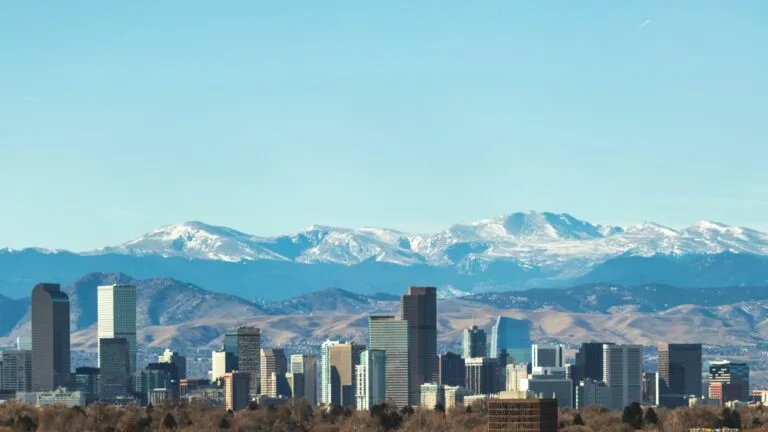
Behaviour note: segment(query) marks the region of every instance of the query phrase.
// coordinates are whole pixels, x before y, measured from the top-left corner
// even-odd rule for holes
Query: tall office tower
[[[115,402],[118,397],[128,396],[131,376],[130,371],[130,347],[128,341],[123,338],[101,338],[98,340],[99,348],[99,354],[102,360],[100,369],[100,375],[99,392],[101,400],[107,402]]]
[[[506,371],[505,376],[506,380],[505,387],[507,392],[522,392],[527,391],[522,382],[528,378],[528,364],[508,364],[506,367]]]
[[[409,287],[408,294],[401,297],[400,312],[400,319],[408,321],[408,327],[411,383],[410,381],[409,399],[412,404],[418,403],[421,384],[438,382],[437,353],[437,328],[436,287]]]
[[[438,360],[439,376],[438,383],[445,386],[459,386],[463,387],[465,382],[465,363],[463,358],[459,355],[452,352],[447,352],[440,355]]]
[[[466,379],[466,388],[469,393],[475,395],[496,393],[501,387],[500,379],[501,375],[496,359],[484,357],[465,358]]]
[[[582,343],[581,347],[576,355],[575,366],[574,380],[579,381],[586,378],[598,381],[603,381],[603,349],[604,345],[614,345],[610,343],[589,342],[591,343]]]
[[[386,401],[386,355],[384,350],[365,350],[360,355],[360,361],[356,368],[356,388],[357,410],[369,410],[374,406]]]
[[[577,386],[576,397],[576,409],[583,409],[590,406],[606,406],[608,398],[608,388],[604,382],[588,378],[579,382]]]
[[[532,367],[552,367],[561,368],[565,366],[565,359],[563,346],[546,347],[534,344],[531,347]]]
[[[530,363],[530,348],[532,343],[530,336],[530,321],[523,319],[516,319],[507,317],[499,316],[495,324],[492,328],[489,352],[489,356],[493,358],[497,358],[501,355],[501,351],[506,349],[507,353],[514,363]]]
[[[607,408],[615,410],[622,409],[634,402],[642,403],[642,355],[643,347],[639,345],[611,345],[605,344],[603,348],[604,381],[608,387],[609,395]]]
[[[70,305],[68,295],[61,290],[58,284],[44,284],[39,284],[33,289],[31,301],[32,351],[32,392],[54,390],[59,387],[67,385],[70,375]]]
[[[485,331],[474,325],[469,329],[465,329],[463,332],[462,347],[462,357],[465,359],[477,357],[485,357],[487,353],[487,339]]]
[[[412,387],[414,380],[418,381],[418,377],[411,366],[411,361],[415,358],[409,351],[412,347],[411,341],[413,340],[409,333],[412,327],[409,322],[396,319],[392,316],[370,316],[369,321],[369,349],[376,350],[382,350],[386,352],[385,371],[385,385],[386,399],[400,407],[410,406],[420,399],[413,399]]]
[[[295,376],[300,374],[304,382],[303,384],[304,392],[303,396],[311,406],[317,405],[317,381],[318,377],[317,374],[318,370],[317,359],[315,356],[308,356],[299,354],[297,355],[292,355],[290,367],[291,373]]]
[[[260,328],[250,327],[239,327],[236,331],[237,336],[236,341],[237,371],[250,374],[250,384],[249,389],[252,398],[260,392],[260,380],[261,332]],[[227,349],[225,343],[225,350]]]
[[[231,372],[224,375],[225,391],[225,406],[227,410],[237,411],[247,408],[250,402],[250,394],[252,393],[250,390],[251,376],[249,373],[237,372]]]
[[[185,356],[181,356],[178,352],[176,352],[166,349],[162,355],[158,356],[158,363],[170,363],[175,364],[179,380],[187,378],[187,361]]]
[[[725,400],[724,398],[720,398],[713,396],[712,385],[725,384],[727,392],[737,396],[739,401],[748,401],[750,397],[750,389],[749,366],[744,363],[733,363],[727,360],[711,361],[709,370],[710,398],[715,399]]]
[[[288,371],[287,360],[283,349],[262,349],[260,362],[261,372],[261,394],[272,397],[285,396],[289,396],[288,384],[285,375]]]
[[[32,387],[32,351],[28,350],[8,350],[0,353],[0,390],[10,390],[18,393],[23,392],[30,392]]]
[[[701,397],[702,391],[702,344],[658,344],[658,376],[660,400],[657,402],[662,406],[671,407],[663,396],[667,395],[686,396],[692,396]]]
[[[99,286],[97,291],[98,299],[98,339],[122,338],[126,340],[129,346],[130,374],[134,375],[137,370],[136,320],[137,307],[136,302],[136,286],[117,284],[115,285]],[[98,363],[100,368],[102,359],[100,350],[98,356]]]
[[[337,341],[326,341],[321,345],[322,359],[321,381],[322,403],[329,405],[336,405],[354,407],[356,403],[355,398],[355,367],[359,361],[359,356],[364,347],[351,343],[344,343]]]

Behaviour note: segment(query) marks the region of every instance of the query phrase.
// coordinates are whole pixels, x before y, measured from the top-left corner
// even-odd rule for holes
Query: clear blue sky
[[[371,225],[422,232],[518,210],[564,211],[593,222],[624,223],[652,220],[680,228],[703,218],[768,230],[768,2],[762,1],[344,1],[27,1],[0,2],[0,247],[45,246],[81,250],[122,242],[160,225],[196,219],[264,235],[293,232],[315,223],[354,227]]]

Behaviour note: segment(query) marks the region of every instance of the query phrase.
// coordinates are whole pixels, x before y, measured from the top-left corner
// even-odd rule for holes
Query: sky
[[[227,1],[0,1],[0,247],[45,247],[84,250],[121,243],[161,226],[196,219],[260,235],[292,233],[314,224],[350,227],[377,226],[430,233],[460,223],[526,210],[566,212],[595,223],[629,224],[650,220],[680,229],[704,219],[768,230],[768,2],[664,1],[341,1]]]

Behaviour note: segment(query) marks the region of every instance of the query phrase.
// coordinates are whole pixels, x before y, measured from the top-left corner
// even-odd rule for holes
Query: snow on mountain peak
[[[116,246],[95,251],[90,254],[114,253],[229,261],[271,260],[352,265],[368,261],[386,262],[399,265],[471,266],[475,263],[487,263],[497,260],[512,260],[524,268],[540,267],[563,268],[572,264],[585,268],[626,253],[647,256],[658,254],[716,253],[730,251],[768,255],[768,234],[745,228],[737,228],[714,222],[703,221],[680,231],[652,222],[648,222],[623,228],[609,225],[594,225],[565,213],[525,212],[506,215],[453,226],[435,234],[411,234],[389,229],[369,227],[353,229],[314,225],[296,234],[271,237],[259,237],[229,228],[193,221],[159,228],[134,240]]]

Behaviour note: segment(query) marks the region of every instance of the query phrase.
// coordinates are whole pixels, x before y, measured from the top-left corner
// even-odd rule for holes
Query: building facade
[[[99,394],[100,400],[109,403],[114,403],[121,397],[127,397],[130,393],[130,384],[131,380],[130,367],[130,350],[128,342],[122,338],[102,338],[98,340],[99,348],[99,355],[102,360],[102,365],[99,369],[100,376],[99,381]]]
[[[411,368],[411,362],[415,357],[409,353],[413,339],[408,335],[412,327],[407,321],[397,319],[393,316],[370,316],[369,321],[369,350],[382,350],[386,352],[385,369],[385,384],[386,400],[400,407],[413,405],[419,399],[412,399],[414,392],[412,391],[413,381],[420,379]],[[419,388],[415,393],[420,393],[420,383]]]
[[[270,397],[289,396],[289,386],[285,375],[288,371],[287,360],[283,349],[262,349],[260,362],[261,372],[261,393]]]
[[[115,284],[116,285],[99,286],[97,290],[98,302],[97,308],[98,312],[98,319],[97,338],[109,339],[120,338],[127,341],[129,348],[129,366],[130,374],[135,375],[137,368],[136,317],[137,313],[136,298],[136,287],[131,285]],[[101,368],[102,357],[99,350],[98,355],[98,364]]]
[[[311,406],[317,405],[318,401],[317,389],[318,373],[318,364],[317,357],[299,354],[291,356],[290,370],[293,375],[301,375],[303,381],[303,386],[304,392],[303,396]]]
[[[250,383],[249,390],[253,399],[260,391],[260,374],[261,368],[260,364],[261,352],[261,329],[254,327],[244,326],[246,327],[239,327],[236,331],[236,345],[237,371],[243,373],[248,373],[250,377]]]
[[[400,313],[400,319],[408,321],[408,351],[410,358],[409,362],[410,366],[409,399],[413,404],[419,401],[420,385],[426,383],[438,382],[437,351],[437,306],[436,287],[409,287],[408,294],[401,296]]]
[[[32,350],[32,391],[37,392],[54,390],[60,387],[67,387],[70,376],[70,304],[68,295],[60,290],[60,285],[43,283],[38,285],[33,289],[31,302]]]
[[[170,363],[175,364],[179,380],[186,379],[187,377],[187,360],[185,356],[181,356],[178,352],[173,351],[167,348],[162,355],[158,356],[158,363]]]
[[[591,379],[584,379],[578,383],[576,394],[576,409],[582,409],[591,406],[606,406],[608,402],[608,388],[604,382]]]
[[[727,387],[727,391],[738,393],[738,401],[746,401],[750,400],[750,390],[749,367],[746,363],[734,363],[726,360],[710,361],[709,372],[709,379],[710,385],[720,383],[732,385]],[[715,399],[711,393],[709,397]]]
[[[506,432],[510,431],[529,432],[557,432],[559,427],[558,420],[558,410],[557,401],[550,399],[522,399],[492,398],[488,401],[488,432]]]
[[[360,355],[360,361],[356,368],[356,398],[358,410],[369,410],[374,406],[386,401],[386,358],[385,351],[381,350],[365,350]]]
[[[611,345],[605,344],[603,348],[604,381],[608,387],[609,395],[607,409],[620,410],[634,402],[642,403],[642,353],[643,349],[641,345]]]
[[[496,359],[485,357],[476,357],[474,358],[465,359],[465,364],[466,376],[465,380],[467,392],[472,395],[477,395],[496,393],[501,387],[500,379],[501,375]]]
[[[547,347],[535,344],[534,343],[531,347],[532,367],[565,367],[565,360],[564,347],[558,346]]]
[[[477,357],[486,357],[487,353],[487,339],[485,331],[476,326],[472,326],[472,327],[463,331],[462,346],[462,357],[465,359]]]
[[[425,409],[430,410],[434,409],[439,406],[445,411],[445,388],[441,385],[433,383],[428,383],[426,384],[422,384],[420,389],[421,397],[420,406]]]
[[[502,350],[506,350],[511,362],[516,363],[530,363],[530,348],[532,344],[530,336],[530,321],[523,319],[516,319],[508,317],[498,316],[491,332],[491,339],[489,345],[489,356],[493,358],[498,358],[501,354]]]
[[[663,396],[668,395],[689,396],[702,397],[702,344],[668,344],[664,343],[658,345],[658,357],[657,376],[658,382],[659,404],[665,406]]]
[[[528,364],[509,364],[505,366],[506,370],[505,375],[505,390],[509,392],[514,392],[527,391],[527,387],[524,386],[524,380],[527,380],[528,376]]]
[[[364,347],[351,343],[346,343],[338,341],[326,341],[321,345],[322,359],[321,382],[322,403],[328,405],[351,407],[356,406],[355,388],[355,367],[359,361],[359,356]]]
[[[8,350],[0,353],[0,390],[4,390],[17,392],[31,392],[32,388],[32,351],[28,350]]]
[[[227,410],[238,411],[247,408],[251,400],[250,391],[251,376],[249,373],[237,372],[231,372],[224,375],[224,380],[225,406]]]
[[[451,386],[465,386],[465,363],[463,358],[459,355],[452,352],[447,352],[440,355],[438,361],[438,368],[439,376],[438,383],[442,385]]]

